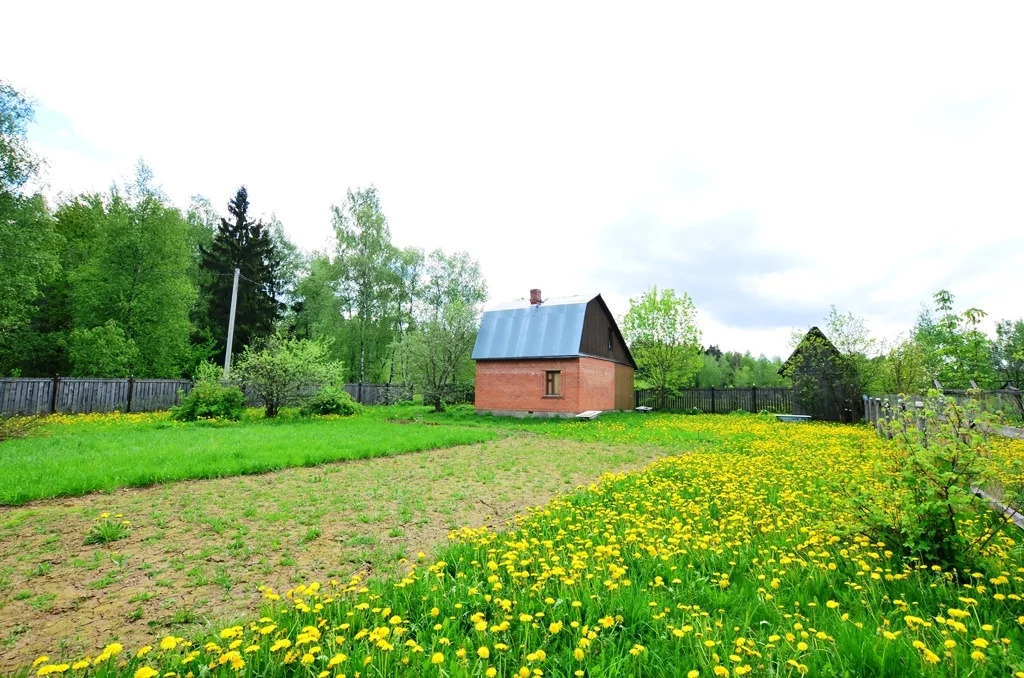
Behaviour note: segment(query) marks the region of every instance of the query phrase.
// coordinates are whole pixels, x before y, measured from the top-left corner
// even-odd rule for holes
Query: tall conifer
[[[228,205],[230,219],[222,218],[209,248],[202,248],[202,261],[204,288],[209,303],[208,322],[209,335],[215,339],[218,350],[218,361],[223,360],[231,298],[234,268],[239,268],[241,273],[235,321],[233,352],[237,353],[245,346],[272,333],[274,326],[283,308],[277,297],[282,287],[280,276],[281,261],[268,228],[260,221],[252,221],[248,215],[249,206],[247,190],[243,185]]]

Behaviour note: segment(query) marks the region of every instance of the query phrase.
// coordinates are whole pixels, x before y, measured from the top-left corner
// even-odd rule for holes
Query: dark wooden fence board
[[[63,413],[82,413],[128,411],[129,379],[73,378],[40,378],[0,379],[0,416],[48,414],[52,412]],[[192,388],[189,380],[171,379],[134,380],[134,389],[131,407],[132,412],[164,410],[179,403],[179,390],[187,392]],[[57,386],[56,399],[52,396],[55,382]]]
[[[696,409],[706,413],[727,413],[735,411],[785,413],[791,413],[793,408],[793,395],[791,387],[753,387],[751,388],[703,388],[683,389],[675,393],[667,394],[663,399],[659,397],[656,389],[640,389],[636,391],[635,406],[648,406],[656,409],[678,411]]]
[[[142,412],[166,410],[180,402],[179,392],[188,392],[192,386],[191,381],[178,379],[135,379],[133,385],[129,379],[61,378],[0,378],[0,416],[48,414],[52,412],[81,414],[99,412],[129,411],[129,390],[131,389],[131,412]],[[391,404],[413,398],[413,386],[403,384],[346,384],[342,387],[359,402],[365,405]],[[53,386],[57,383],[57,398],[53,399]],[[317,389],[311,386],[307,391],[310,396]],[[259,405],[251,397],[249,405]]]

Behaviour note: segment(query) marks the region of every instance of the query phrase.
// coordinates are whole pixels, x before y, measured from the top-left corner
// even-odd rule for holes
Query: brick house
[[[472,356],[476,366],[475,402],[477,411],[508,415],[569,416],[585,411],[632,410],[634,402],[634,373],[636,365],[611,313],[600,295],[589,297],[578,296],[542,300],[540,290],[533,289],[529,301],[510,302],[484,313]]]

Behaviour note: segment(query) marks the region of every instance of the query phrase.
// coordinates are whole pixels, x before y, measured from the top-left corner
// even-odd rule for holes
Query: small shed
[[[858,421],[863,415],[863,408],[856,365],[847,357],[843,355],[818,327],[811,327],[779,370],[779,374],[791,379],[793,386],[793,414],[808,415],[817,420],[849,422]]]
[[[484,313],[472,355],[476,369],[475,402],[477,411],[507,415],[570,416],[586,411],[631,410],[634,404],[634,373],[636,365],[611,312],[600,295],[542,299],[540,290],[533,289],[529,300],[506,303]]]

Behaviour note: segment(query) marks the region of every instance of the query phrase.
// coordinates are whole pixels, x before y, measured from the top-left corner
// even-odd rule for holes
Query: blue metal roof
[[[472,354],[473,360],[559,357],[580,355],[581,340],[587,304],[594,297],[567,297],[545,300],[542,304],[532,305],[528,302],[516,302],[504,305],[483,314],[480,328]]]

